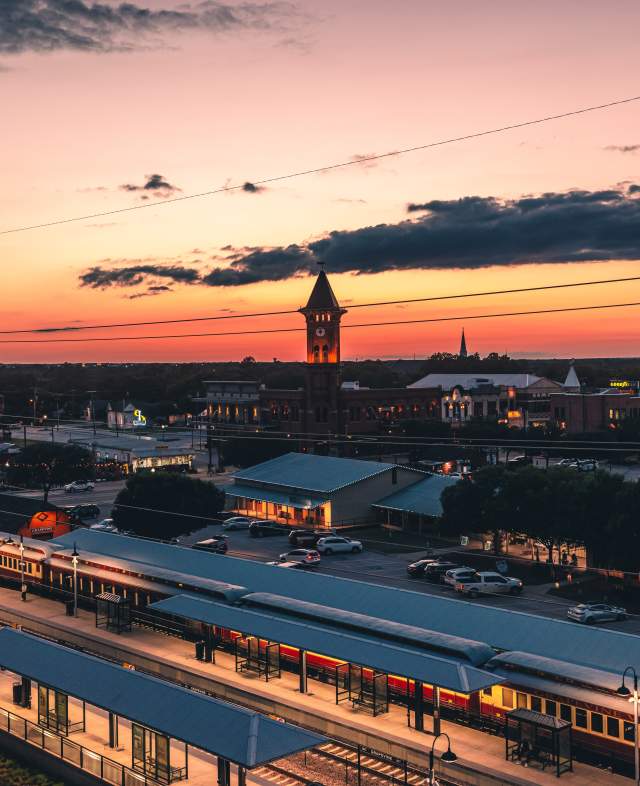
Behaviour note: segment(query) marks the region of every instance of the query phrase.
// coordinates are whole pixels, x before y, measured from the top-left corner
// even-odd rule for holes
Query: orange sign
[[[18,535],[36,539],[47,540],[70,532],[71,528],[69,516],[63,511],[42,511],[34,514],[26,525],[18,530]]]

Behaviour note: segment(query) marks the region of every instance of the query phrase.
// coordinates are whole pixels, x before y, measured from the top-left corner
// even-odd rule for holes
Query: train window
[[[556,716],[557,706],[555,701],[546,700],[545,705],[545,712],[547,715]]]
[[[506,688],[502,688],[502,706],[509,708],[514,708],[514,694],[513,690]]]
[[[484,688],[482,692],[484,696],[492,697],[492,688],[490,687],[486,688]]]
[[[541,698],[535,696],[531,696],[530,700],[531,704],[531,711],[542,713],[542,702]]]
[[[591,712],[591,731],[598,733],[603,733],[604,728],[603,723],[603,715],[599,713],[595,713]]]
[[[623,735],[625,740],[631,742],[635,742],[634,733],[634,723],[624,722],[623,727]]]
[[[527,695],[523,693],[518,692],[516,695],[517,708],[522,708],[527,709]]]
[[[620,733],[620,724],[618,719],[610,717],[607,717],[606,721],[607,725],[607,736],[618,738]]]
[[[572,709],[570,705],[560,703],[560,715],[561,719],[567,721],[572,722]]]
[[[575,727],[580,728],[587,729],[587,714],[586,710],[579,708],[575,708]]]

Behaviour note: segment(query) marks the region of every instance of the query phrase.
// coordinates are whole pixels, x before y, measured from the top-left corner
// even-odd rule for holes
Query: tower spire
[[[465,335],[464,328],[462,328],[461,341],[460,345],[459,358],[467,358],[468,354]]]

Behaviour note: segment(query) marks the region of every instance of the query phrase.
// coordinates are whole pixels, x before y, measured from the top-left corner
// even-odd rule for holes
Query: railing
[[[98,754],[71,740],[50,730],[42,728],[30,721],[7,710],[0,708],[0,731],[13,735],[78,768],[114,786],[157,786],[156,782],[137,773],[124,765]]]

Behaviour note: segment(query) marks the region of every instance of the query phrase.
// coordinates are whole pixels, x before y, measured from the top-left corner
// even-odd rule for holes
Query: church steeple
[[[462,330],[460,347],[459,356],[461,358],[467,358],[468,356],[464,327]]]

